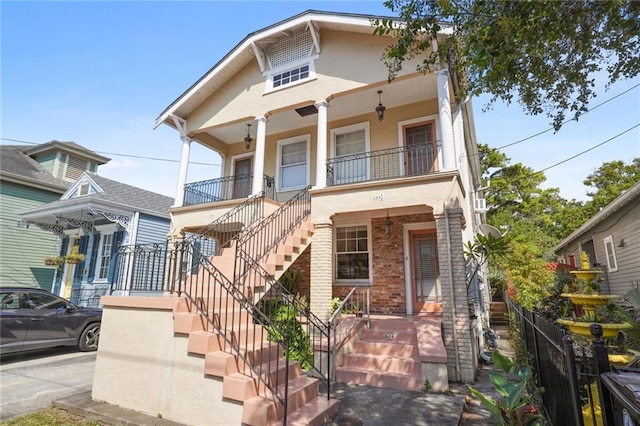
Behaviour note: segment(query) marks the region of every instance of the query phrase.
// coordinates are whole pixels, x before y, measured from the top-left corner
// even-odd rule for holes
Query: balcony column
[[[182,150],[177,183],[176,194],[174,202],[173,207],[178,207],[183,206],[184,202],[184,188],[186,183],[190,153],[190,149],[191,139],[186,136],[181,136],[182,142]]]
[[[261,117],[257,117],[257,124],[256,147],[255,153],[252,189],[252,195],[258,195],[263,189],[263,185],[264,165],[266,141],[266,126],[267,118],[263,116]]]
[[[456,169],[453,125],[449,84],[449,73],[446,68],[442,68],[436,72],[437,78],[437,89],[439,110],[439,114],[441,141],[442,162],[440,170],[443,171]]]
[[[318,189],[325,188],[327,179],[326,172],[327,150],[327,114],[328,102],[323,100],[316,103],[315,105],[318,110],[317,129],[316,167],[316,177],[314,189]]]

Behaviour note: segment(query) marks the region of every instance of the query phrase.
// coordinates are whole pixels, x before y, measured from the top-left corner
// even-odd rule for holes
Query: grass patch
[[[95,420],[88,420],[82,417],[70,413],[61,409],[51,407],[34,412],[21,417],[16,418],[6,421],[0,423],[0,426],[99,426],[104,424]]]

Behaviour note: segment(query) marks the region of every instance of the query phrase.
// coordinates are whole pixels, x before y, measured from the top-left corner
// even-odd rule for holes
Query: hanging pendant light
[[[387,209],[387,213],[386,218],[385,217],[383,224],[384,222],[385,232],[388,237],[389,236],[393,233],[393,223],[390,218]]]
[[[246,150],[249,150],[253,139],[250,134],[250,131],[251,123],[247,124],[247,134],[244,138],[245,146]]]
[[[379,103],[377,107],[375,109],[376,112],[378,117],[378,120],[381,121],[384,119],[384,113],[386,109],[386,108],[381,102],[381,96],[382,90],[378,90],[377,92],[379,96]]]

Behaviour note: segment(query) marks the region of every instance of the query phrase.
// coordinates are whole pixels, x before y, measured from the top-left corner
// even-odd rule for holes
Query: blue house
[[[48,230],[60,239],[59,249],[51,257],[65,258],[64,262],[49,266],[55,270],[52,292],[83,306],[97,306],[102,295],[106,294],[119,270],[116,264],[119,260],[116,256],[117,248],[124,244],[144,244],[165,241],[169,231],[170,221],[169,208],[174,203],[172,198],[105,178],[86,171],[72,184],[59,200],[17,212],[25,225]]]

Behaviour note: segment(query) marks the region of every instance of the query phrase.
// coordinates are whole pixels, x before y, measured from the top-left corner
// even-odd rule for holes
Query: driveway
[[[49,350],[17,355],[5,355],[0,358],[0,421],[16,417],[50,406],[53,400],[91,390],[95,366],[96,352],[85,353],[64,348]]]

